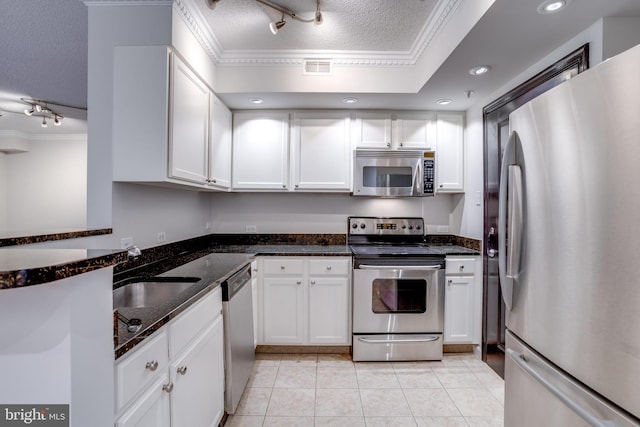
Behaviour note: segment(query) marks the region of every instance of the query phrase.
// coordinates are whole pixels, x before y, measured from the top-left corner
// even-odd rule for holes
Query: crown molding
[[[433,15],[422,28],[410,50],[405,52],[341,51],[289,50],[256,51],[246,50],[224,51],[212,30],[194,0],[173,0],[174,7],[212,60],[216,65],[223,66],[295,65],[300,65],[306,59],[329,59],[336,65],[378,67],[399,67],[414,66],[434,39],[451,17],[463,0],[440,0],[436,7]]]

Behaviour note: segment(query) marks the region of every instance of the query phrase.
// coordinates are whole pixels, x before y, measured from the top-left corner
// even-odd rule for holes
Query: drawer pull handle
[[[299,285],[303,282],[299,280],[295,283],[298,285]]]
[[[326,269],[329,271],[331,271],[332,267],[331,266],[327,266]]]
[[[187,372],[187,368],[186,366],[182,366],[177,368],[177,373],[184,376]]]
[[[147,362],[145,368],[152,372],[156,371],[159,365],[157,360],[152,360],[154,361]]]
[[[316,281],[311,281],[311,283],[310,281],[311,285],[315,285],[316,283]]]
[[[285,266],[283,265],[280,266],[281,270],[285,270]]]
[[[464,265],[460,265],[459,269],[461,270],[459,271],[463,271],[464,269]]]
[[[448,281],[448,285],[451,285],[453,281],[451,280],[453,279],[449,279]]]
[[[171,393],[173,389],[174,386],[172,382],[165,384],[162,386],[162,390],[168,393]]]

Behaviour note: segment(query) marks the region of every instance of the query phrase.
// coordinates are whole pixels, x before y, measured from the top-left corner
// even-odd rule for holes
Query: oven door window
[[[363,166],[363,187],[384,188],[411,188],[413,180],[412,167],[408,166],[406,167],[372,166]]]
[[[400,314],[404,313],[408,314],[425,313],[427,308],[427,282],[423,279],[375,279],[372,284],[372,311],[377,314]]]

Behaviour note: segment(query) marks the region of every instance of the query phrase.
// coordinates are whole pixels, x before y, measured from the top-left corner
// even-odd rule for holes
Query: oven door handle
[[[402,338],[390,338],[392,339],[384,338],[371,338],[359,337],[357,340],[365,343],[376,344],[399,343],[406,343],[427,342],[431,342],[436,341],[441,337],[436,335],[425,335],[420,337]]]
[[[428,271],[432,271],[441,269],[441,265],[379,265],[375,265],[361,264],[356,268],[363,269],[388,270],[407,270]]]

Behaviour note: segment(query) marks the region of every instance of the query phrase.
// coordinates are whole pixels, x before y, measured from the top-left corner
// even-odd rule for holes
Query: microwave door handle
[[[422,187],[421,187],[423,179],[423,165],[421,160],[418,160],[417,164],[416,165],[413,184],[414,191],[414,195],[422,195]]]

